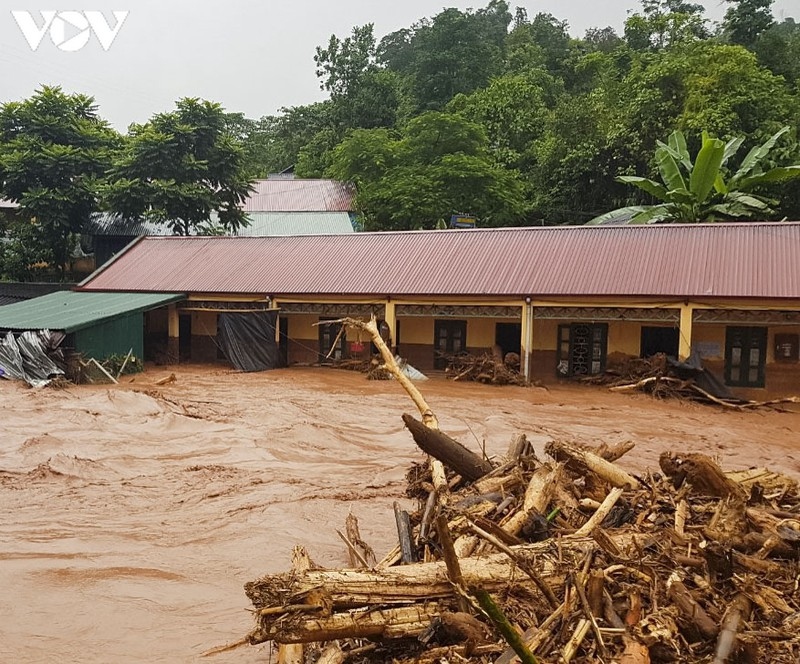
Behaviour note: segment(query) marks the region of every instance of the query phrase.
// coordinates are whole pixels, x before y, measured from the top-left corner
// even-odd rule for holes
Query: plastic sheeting
[[[247,372],[263,371],[275,368],[278,364],[278,349],[276,341],[276,327],[278,311],[274,310],[244,313],[220,313],[218,323],[219,327],[218,340],[222,350],[226,357],[236,369]]]
[[[11,379],[23,380],[33,387],[42,387],[47,385],[54,376],[63,375],[64,371],[51,359],[51,354],[61,352],[57,349],[64,338],[64,333],[45,330],[25,331],[17,337],[10,331],[0,343],[0,377]]]
[[[692,379],[696,385],[713,396],[721,399],[732,400],[736,400],[736,398],[720,378],[703,366],[700,356],[696,353],[692,353],[685,361],[681,362],[668,357],[667,362],[679,379],[680,378],[684,380]]]

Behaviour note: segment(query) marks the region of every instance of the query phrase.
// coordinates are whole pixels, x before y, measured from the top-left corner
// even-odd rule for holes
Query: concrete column
[[[396,347],[396,334],[397,324],[395,301],[387,300],[385,304],[385,313],[384,320],[389,327],[390,341],[390,348],[394,351]]]
[[[534,308],[530,303],[526,302],[522,304],[521,313],[521,342],[520,346],[521,350],[520,357],[521,371],[526,381],[531,381],[533,342],[533,330]]]
[[[682,306],[680,310],[679,337],[679,359],[684,360],[688,358],[691,353],[692,341],[693,311],[693,307],[687,304]]]
[[[168,328],[167,351],[169,361],[175,363],[179,363],[180,359],[180,344],[179,337],[180,333],[179,322],[179,316],[177,306],[171,303],[168,307]]]
[[[280,313],[276,316],[275,325],[275,340],[277,344],[281,345],[280,332]],[[270,309],[279,309],[279,305],[277,299],[270,299]]]

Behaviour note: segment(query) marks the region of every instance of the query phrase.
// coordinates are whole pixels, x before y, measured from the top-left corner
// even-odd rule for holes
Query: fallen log
[[[533,514],[545,515],[547,507],[553,498],[557,487],[563,476],[563,466],[557,464],[552,468],[543,466],[535,471],[527,487],[524,498],[523,507],[501,526],[508,534],[517,535]]]
[[[741,593],[735,596],[725,615],[716,645],[715,654],[712,664],[725,664],[734,649],[738,632],[742,622],[748,620],[752,604],[745,594]]]
[[[472,452],[462,445],[439,430],[427,427],[409,414],[403,414],[402,419],[412,435],[416,443],[423,451],[439,460],[446,466],[469,481],[476,481],[493,470],[492,464],[487,460]]]
[[[705,454],[694,453],[683,456],[674,455],[668,452],[663,452],[659,458],[659,464],[662,470],[672,481],[674,486],[678,488],[688,481],[693,491],[702,495],[717,497],[735,497],[743,501],[746,497],[743,488],[736,482],[725,475],[717,463]]]
[[[440,613],[442,609],[438,603],[430,603],[391,608],[368,609],[335,614],[318,618],[309,618],[304,614],[290,614],[274,621],[262,621],[259,628],[249,635],[251,644],[263,643],[267,641],[274,641],[281,644],[297,644],[330,641],[353,638],[389,638],[418,637]]]
[[[637,489],[641,486],[637,479],[614,464],[589,451],[566,442],[552,441],[545,446],[546,453],[558,461],[562,461],[566,463],[569,470],[583,474],[587,472],[593,473],[613,486],[622,488]]]
[[[455,592],[449,579],[445,561],[419,563],[376,570],[310,570],[300,573],[292,572],[266,576],[245,585],[245,592],[257,609],[303,604],[315,604],[322,610],[336,610],[361,607],[369,605],[388,605],[454,597]],[[537,556],[539,576],[557,583],[563,578],[561,571],[574,565],[596,546],[591,538],[576,538],[560,541],[557,547],[551,542],[534,543],[510,548],[518,557]],[[478,586],[492,593],[511,584],[533,587],[533,583],[505,553],[478,558],[463,558],[460,563],[465,586]]]

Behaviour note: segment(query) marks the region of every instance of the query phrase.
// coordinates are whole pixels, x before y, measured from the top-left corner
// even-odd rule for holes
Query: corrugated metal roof
[[[239,230],[237,235],[243,237],[250,237],[284,235],[334,235],[354,232],[350,216],[347,212],[253,212],[248,214],[250,225]]]
[[[0,307],[0,330],[28,330],[45,329],[60,330],[69,333],[121,315],[148,310],[183,299],[184,295],[166,295],[162,293],[102,293],[62,291],[25,301]]]
[[[107,236],[136,237],[143,235],[172,235],[168,224],[138,219],[126,219],[119,215],[108,213],[97,213],[92,215],[89,225],[89,233],[93,235]]]
[[[237,235],[247,237],[278,235],[337,234],[354,232],[348,212],[249,212],[250,225],[239,230]],[[169,236],[173,235],[169,224],[140,220],[127,220],[117,215],[102,213],[93,216],[90,228],[93,235],[102,236],[137,237],[142,235],[159,236]],[[217,219],[214,214],[211,219]]]
[[[109,290],[280,294],[565,296],[569,295],[800,298],[800,222],[690,225],[569,227],[423,231],[314,236],[246,238],[145,238],[81,284],[86,289]]]
[[[258,180],[253,183],[254,192],[247,198],[242,207],[246,212],[336,212],[346,212],[353,211],[355,190],[351,184],[333,180],[321,179],[274,179]]]

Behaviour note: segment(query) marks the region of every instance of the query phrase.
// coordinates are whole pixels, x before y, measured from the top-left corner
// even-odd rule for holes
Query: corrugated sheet
[[[29,330],[44,329],[61,330],[68,333],[85,328],[121,315],[147,310],[183,299],[183,295],[166,295],[162,293],[101,293],[62,291],[18,303],[0,307],[0,330]]]
[[[248,214],[250,225],[239,230],[237,234],[242,237],[250,237],[284,235],[334,235],[354,232],[350,216],[347,212],[253,212]]]
[[[249,212],[250,225],[239,230],[237,235],[247,237],[274,235],[297,235],[353,233],[353,229],[349,214],[345,212]],[[159,236],[172,236],[172,230],[168,224],[137,220],[127,220],[112,214],[103,213],[94,215],[91,222],[90,231],[92,235],[135,238],[142,235]],[[215,213],[212,220],[217,218]]]
[[[136,219],[126,219],[116,214],[104,213],[97,213],[92,216],[89,225],[89,233],[93,235],[128,237],[134,238],[143,235],[172,235],[168,224]]]
[[[268,179],[254,181],[253,186],[255,190],[243,204],[243,209],[249,212],[348,212],[354,210],[353,199],[356,191],[350,184],[333,180],[319,179]]]
[[[287,294],[306,294],[566,296],[650,296],[800,298],[800,222],[729,224],[600,227],[562,227],[362,233],[343,235],[249,238],[145,238],[82,284],[86,289],[148,291]]]

